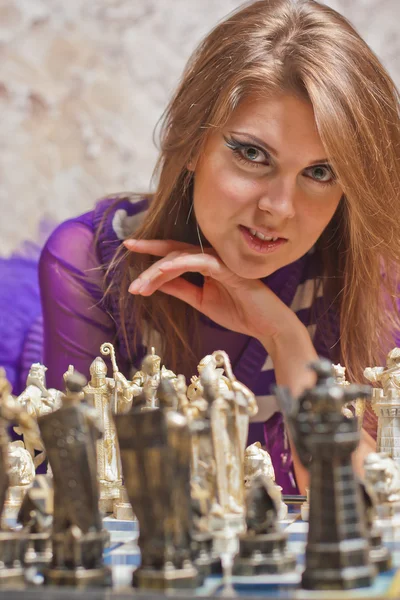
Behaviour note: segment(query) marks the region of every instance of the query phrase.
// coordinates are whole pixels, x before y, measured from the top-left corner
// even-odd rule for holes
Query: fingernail
[[[138,278],[133,282],[130,285],[128,289],[128,292],[131,293],[139,293],[143,286],[144,282]]]
[[[128,239],[123,241],[123,244],[125,247],[132,246],[136,243],[137,240],[135,239]]]

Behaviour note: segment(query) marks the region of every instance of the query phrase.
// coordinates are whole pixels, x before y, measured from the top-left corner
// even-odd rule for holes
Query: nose
[[[259,209],[265,212],[284,218],[289,219],[294,217],[295,213],[296,182],[292,182],[285,179],[276,177],[276,178],[269,180],[259,199],[258,204]]]

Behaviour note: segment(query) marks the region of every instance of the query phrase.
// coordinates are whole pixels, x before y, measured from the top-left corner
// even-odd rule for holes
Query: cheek
[[[197,214],[199,215],[206,210],[221,214],[233,214],[249,204],[252,204],[257,199],[258,191],[256,183],[248,177],[244,176],[228,166],[208,163],[208,168],[201,168],[195,173],[194,196],[194,206]]]
[[[304,229],[320,232],[326,227],[332,218],[337,208],[341,198],[341,193],[336,192],[323,197],[319,198],[312,202],[304,203],[297,214],[301,215],[300,219],[305,226]]]

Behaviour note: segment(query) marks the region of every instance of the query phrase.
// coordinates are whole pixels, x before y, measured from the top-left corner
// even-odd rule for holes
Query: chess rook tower
[[[344,417],[341,410],[344,404],[354,399],[370,396],[370,388],[356,385],[340,386],[335,383],[331,364],[324,359],[310,365],[317,374],[317,382],[314,388],[306,390],[297,403],[293,401],[288,390],[278,387],[277,394],[286,417],[300,460],[310,471],[310,502],[309,529],[306,550],[306,563],[302,578],[302,587],[306,589],[350,589],[370,586],[376,571],[369,559],[369,545],[362,510],[362,502],[359,487],[352,468],[351,457],[359,442],[357,419]]]
[[[373,409],[378,418],[377,448],[377,452],[385,452],[400,465],[400,395],[397,389],[393,388],[388,388],[386,396],[382,388],[374,388],[371,403]]]

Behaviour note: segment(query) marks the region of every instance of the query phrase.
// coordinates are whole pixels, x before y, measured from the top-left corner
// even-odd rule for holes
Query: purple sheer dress
[[[43,315],[43,361],[48,368],[47,375],[47,387],[63,388],[62,376],[70,364],[87,376],[91,362],[98,356],[100,345],[107,340],[115,344],[119,367],[128,377],[133,366],[139,368],[143,352],[138,353],[131,365],[121,332],[116,298],[106,306],[102,299],[103,280],[106,268],[123,238],[136,227],[146,208],[146,202],[126,195],[100,201],[91,212],[61,224],[48,239],[41,256],[39,270]],[[199,358],[217,349],[226,350],[230,356],[235,376],[255,393],[259,407],[258,421],[250,424],[249,443],[259,440],[270,453],[274,465],[277,483],[282,486],[284,493],[297,493],[292,461],[281,415],[278,410],[273,392],[275,382],[273,365],[264,348],[256,339],[227,330],[201,315],[201,352]],[[316,253],[310,252],[294,263],[285,267],[263,280],[297,315],[308,328],[317,351],[320,355],[331,358],[330,348],[318,317],[327,306],[321,295],[312,306],[313,283],[318,274],[319,265]],[[338,336],[338,317],[333,311],[329,316]],[[371,422],[371,434],[376,425]]]

